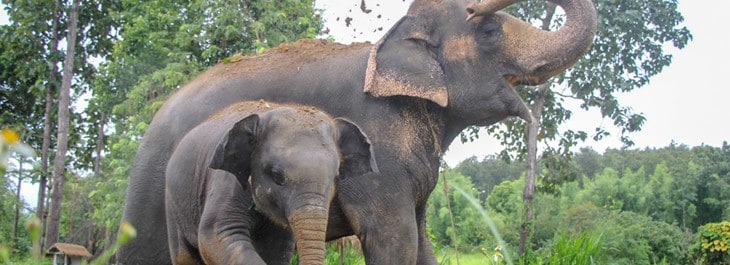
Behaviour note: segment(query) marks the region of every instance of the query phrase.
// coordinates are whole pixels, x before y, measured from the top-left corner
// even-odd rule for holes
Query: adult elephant
[[[119,251],[119,261],[126,264],[161,264],[168,261],[163,202],[165,165],[172,149],[185,133],[220,109],[239,101],[263,99],[274,102],[303,104],[315,106],[335,116],[349,119],[358,124],[371,139],[380,173],[341,180],[330,211],[327,239],[355,234],[360,238],[367,264],[437,264],[425,230],[426,202],[436,183],[441,154],[464,128],[471,125],[490,125],[510,116],[519,116],[529,121],[532,116],[513,87],[522,84],[539,84],[570,66],[587,51],[596,32],[596,12],[591,0],[550,0],[563,8],[568,16],[564,26],[556,32],[544,32],[499,10],[518,0],[487,0],[478,5],[464,0],[415,0],[404,17],[376,44],[358,44],[347,46],[319,41],[303,41],[278,47],[262,55],[247,57],[235,62],[216,66],[199,76],[172,96],[157,113],[143,139],[136,157],[129,185],[123,218],[138,228],[138,239]]]

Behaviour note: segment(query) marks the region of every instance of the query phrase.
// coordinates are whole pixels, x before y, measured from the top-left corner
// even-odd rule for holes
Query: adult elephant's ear
[[[242,187],[246,188],[248,185],[248,179],[251,170],[250,165],[251,154],[254,147],[256,129],[258,125],[259,117],[257,114],[252,114],[237,122],[228,132],[224,138],[220,142],[217,147],[209,167],[213,169],[220,169],[234,174]]]
[[[344,178],[352,176],[359,176],[371,172],[380,173],[375,159],[372,145],[369,139],[355,123],[343,118],[335,118],[335,123],[339,133],[338,143],[341,157],[340,172],[340,177]]]
[[[431,22],[421,21],[416,17],[408,15],[399,20],[383,38],[374,45],[370,53],[367,65],[364,88],[365,92],[377,97],[394,96],[407,96],[427,99],[443,107],[448,105],[448,94],[443,70],[435,54],[432,50],[436,45],[433,40]]]

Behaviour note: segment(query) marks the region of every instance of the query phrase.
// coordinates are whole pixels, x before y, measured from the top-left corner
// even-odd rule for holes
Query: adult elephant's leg
[[[164,202],[165,180],[165,170],[170,151],[173,147],[166,130],[154,130],[152,124],[138,149],[132,168],[127,190],[122,220],[130,222],[137,229],[137,238],[120,248],[116,255],[118,263],[123,265],[144,264],[172,264],[169,251]]]
[[[417,208],[416,217],[417,217],[418,233],[418,259],[417,264],[422,265],[439,265],[435,257],[429,237],[426,231],[426,210],[427,205],[424,204],[423,206]]]
[[[385,212],[396,213],[392,216],[389,214],[383,215],[376,219],[369,221],[373,224],[359,234],[365,256],[366,264],[416,264],[418,248],[418,236],[415,216],[412,211],[406,211],[406,209],[390,209]]]
[[[399,185],[382,185],[389,188],[383,190],[375,189],[360,189],[353,192],[344,192],[338,195],[344,197],[342,207],[355,232],[361,241],[363,252],[367,264],[400,264],[409,265],[416,264],[418,248],[418,232],[416,222],[415,208],[411,193],[396,187]]]

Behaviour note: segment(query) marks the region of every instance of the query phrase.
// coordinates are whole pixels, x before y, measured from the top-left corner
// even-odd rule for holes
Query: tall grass
[[[565,264],[578,265],[603,264],[603,260],[604,255],[602,247],[602,234],[595,235],[591,233],[583,232],[577,236],[570,238],[564,232],[561,236],[550,248],[548,248],[545,254],[536,257],[532,260],[529,260],[527,264],[561,265]]]
[[[479,252],[475,252],[471,253],[459,251],[459,260],[458,265],[498,265],[506,264],[505,259],[500,259],[496,262],[491,254],[487,254]],[[457,265],[456,258],[455,260],[453,249],[443,249],[442,251],[436,254],[438,264],[443,265]]]
[[[338,265],[342,264],[353,265],[365,265],[365,261],[363,256],[358,249],[356,249],[349,245],[347,245],[344,247],[342,252],[339,250],[337,244],[331,243],[327,250],[325,258],[325,264],[330,265]]]
[[[351,265],[365,265],[365,261],[363,256],[359,250],[349,245],[345,245],[342,252],[339,249],[337,243],[328,243],[325,256],[325,260],[324,264],[329,265],[338,265],[342,264]],[[292,265],[299,264],[298,256],[295,252],[290,263]]]

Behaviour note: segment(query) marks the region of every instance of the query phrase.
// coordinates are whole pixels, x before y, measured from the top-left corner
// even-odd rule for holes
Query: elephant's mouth
[[[540,81],[535,77],[524,77],[522,78],[516,75],[508,74],[504,76],[507,86],[511,89],[514,94],[514,96],[518,102],[518,109],[514,115],[517,116],[524,120],[528,123],[532,122],[533,118],[529,110],[528,106],[520,96],[515,87],[518,85],[533,84],[538,83],[532,81]]]
[[[518,85],[536,85],[541,84],[545,82],[544,78],[543,78],[536,76],[525,76],[521,77],[517,75],[513,74],[508,74],[504,76],[506,82],[510,84],[512,89],[514,90],[514,88]]]

